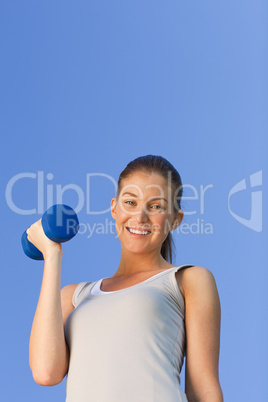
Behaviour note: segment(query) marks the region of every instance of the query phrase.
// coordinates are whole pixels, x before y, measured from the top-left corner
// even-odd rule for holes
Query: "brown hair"
[[[180,211],[181,207],[181,200],[183,191],[181,178],[178,172],[171,163],[162,156],[154,155],[149,155],[141,156],[128,163],[126,167],[121,173],[118,180],[118,186],[117,193],[116,197],[118,198],[121,190],[122,185],[122,181],[127,178],[134,173],[140,172],[149,173],[155,173],[160,175],[171,183],[173,198],[174,202],[173,203],[174,212]],[[170,230],[165,240],[162,244],[161,250],[161,254],[165,260],[169,261],[172,265],[173,251],[173,247],[175,248],[174,241]],[[176,199],[174,198],[176,193]]]

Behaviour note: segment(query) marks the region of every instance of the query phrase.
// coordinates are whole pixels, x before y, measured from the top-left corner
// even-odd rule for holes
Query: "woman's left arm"
[[[189,402],[223,402],[223,395],[219,380],[218,368],[219,362],[220,335],[221,308],[216,283],[213,275],[207,268],[196,266],[183,270],[181,280],[185,302],[186,351],[185,382],[185,392]]]

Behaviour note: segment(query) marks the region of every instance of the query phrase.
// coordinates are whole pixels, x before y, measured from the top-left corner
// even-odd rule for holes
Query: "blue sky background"
[[[62,201],[79,210],[79,220],[88,229],[64,245],[62,285],[95,280],[112,275],[116,271],[120,258],[120,243],[116,236],[110,211],[93,215],[88,212],[107,210],[116,190],[113,183],[130,160],[142,155],[155,154],[164,156],[177,168],[186,187],[182,206],[185,212],[184,229],[173,234],[176,246],[175,265],[192,264],[207,267],[215,275],[222,306],[220,365],[220,379],[225,399],[229,402],[267,402],[267,312],[267,215],[261,204],[267,205],[267,192],[263,185],[267,176],[267,112],[268,108],[267,73],[268,69],[267,6],[266,1],[158,1],[58,1],[2,0],[0,5],[1,71],[0,83],[1,175],[2,266],[0,271],[2,303],[0,341],[2,346],[0,366],[1,396],[5,402],[24,401],[30,402],[65,401],[65,380],[56,387],[42,387],[34,383],[28,363],[28,345],[31,326],[40,291],[43,262],[32,261],[23,254],[20,239],[22,232],[42,215],[42,196],[45,209],[56,202],[56,193],[65,187]],[[231,189],[242,180],[245,188],[232,194],[228,204]],[[39,212],[28,215],[14,211],[15,206],[24,211],[39,208]],[[11,186],[11,181],[18,173],[23,177]],[[202,207],[201,186],[207,187]],[[251,188],[250,178],[255,172],[256,179]],[[97,174],[87,183],[88,174]],[[86,202],[79,206],[83,194]]]

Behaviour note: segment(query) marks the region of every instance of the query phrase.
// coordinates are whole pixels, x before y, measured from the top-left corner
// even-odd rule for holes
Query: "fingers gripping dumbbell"
[[[63,204],[55,204],[48,209],[43,215],[41,221],[44,232],[47,237],[51,240],[58,243],[62,243],[67,241],[73,238],[77,233],[79,229],[79,223],[77,215],[73,209],[67,205]],[[26,255],[31,258],[37,260],[43,260],[43,254],[28,240],[26,230],[22,236],[21,241],[23,249]]]

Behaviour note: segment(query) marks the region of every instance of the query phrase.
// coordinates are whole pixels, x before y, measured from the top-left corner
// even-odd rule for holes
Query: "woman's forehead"
[[[136,194],[147,192],[154,193],[162,194],[168,191],[168,184],[165,178],[160,175],[153,173],[151,174],[139,173],[137,174],[133,174],[127,178],[124,179],[121,184],[121,192],[122,196],[125,192],[132,192]]]
[[[133,173],[126,178],[125,178],[122,180],[122,184],[132,184],[130,183],[136,184],[138,180],[142,185],[143,183],[146,184],[152,182],[160,182],[166,185],[166,179],[161,175],[156,173],[136,172],[137,173]]]

